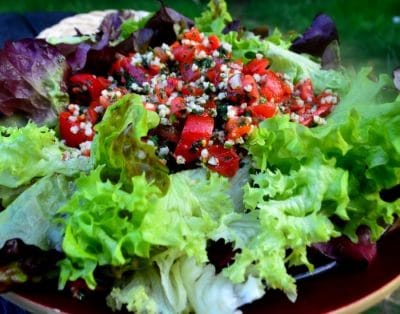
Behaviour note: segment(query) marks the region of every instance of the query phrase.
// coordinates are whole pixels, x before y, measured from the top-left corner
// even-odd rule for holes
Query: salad
[[[224,1],[210,1],[207,10],[194,21],[163,5],[159,11],[137,19],[130,11],[107,14],[96,34],[80,34],[66,38],[30,39],[6,43],[0,55],[0,291],[44,283],[80,299],[92,294],[105,296],[110,309],[144,313],[209,313],[235,313],[244,305],[261,298],[271,289],[281,289],[294,303],[297,296],[295,271],[312,272],[316,265],[315,255],[340,262],[369,262],[376,256],[376,242],[400,213],[400,202],[384,196],[400,182],[400,99],[392,80],[385,74],[376,76],[370,67],[356,71],[342,68],[340,61],[337,30],[331,18],[321,13],[303,34],[293,37],[275,31],[267,36],[248,31],[232,18]]]

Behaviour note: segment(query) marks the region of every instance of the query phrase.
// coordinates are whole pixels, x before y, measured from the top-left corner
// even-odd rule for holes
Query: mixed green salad
[[[340,65],[339,39],[335,25],[328,15],[320,14],[303,34],[285,35],[276,30],[267,35],[247,30],[229,14],[225,1],[212,0],[203,14],[194,21],[163,5],[159,11],[137,20],[129,11],[111,13],[106,16],[96,34],[78,34],[71,38],[29,39],[6,43],[0,57],[0,292],[26,285],[57,283],[57,289],[72,292],[73,297],[81,298],[86,294],[104,294],[110,309],[146,313],[235,313],[243,306],[260,298],[271,289],[280,289],[295,303],[297,294],[294,269],[313,272],[315,253],[335,261],[371,261],[376,254],[376,242],[400,213],[400,201],[384,199],[382,192],[400,184],[400,98],[391,78],[384,74],[376,76],[371,68],[348,70]]]

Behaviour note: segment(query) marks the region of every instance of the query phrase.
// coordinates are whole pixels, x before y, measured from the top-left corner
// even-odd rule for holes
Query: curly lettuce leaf
[[[58,247],[60,241],[59,232],[60,229],[55,219],[56,214],[59,208],[64,205],[74,192],[74,184],[66,177],[62,175],[55,175],[42,178],[23,192],[4,210],[0,214],[0,249],[8,239],[20,238],[26,244],[33,245],[45,250],[53,249]]]
[[[244,200],[246,208],[250,209],[253,213],[240,216],[233,220],[227,222],[225,233],[230,241],[234,241],[235,249],[241,249],[236,255],[234,263],[224,270],[224,274],[234,282],[242,282],[250,274],[265,281],[267,287],[284,290],[291,299],[295,299],[296,295],[295,279],[287,273],[286,265],[305,265],[312,269],[306,255],[306,247],[316,242],[324,242],[335,236],[339,235],[333,224],[328,218],[329,214],[345,215],[344,211],[349,201],[347,193],[347,173],[340,169],[336,169],[328,165],[321,166],[317,161],[308,165],[304,165],[286,175],[278,170],[274,172],[268,169],[252,176],[253,186],[247,185],[245,189]],[[329,203],[330,207],[324,207]],[[253,233],[254,228],[257,232]]]
[[[213,33],[218,35],[222,34],[226,26],[226,24],[232,21],[232,18],[228,10],[226,1],[222,0],[210,0],[208,4],[208,9],[203,11],[202,15],[195,19],[195,24],[198,29],[202,32],[207,33]]]
[[[145,216],[149,211],[156,210],[156,201],[160,191],[156,186],[149,185],[143,175],[131,178],[133,190],[129,193],[121,189],[121,184],[113,184],[109,181],[104,182],[101,178],[102,167],[98,167],[87,176],[81,176],[76,182],[76,191],[70,200],[60,209],[60,213],[65,217],[63,222],[65,231],[62,247],[67,257],[61,264],[60,285],[63,286],[67,280],[85,279],[89,287],[94,288],[96,284],[93,273],[97,265],[114,265],[118,266],[126,264],[135,256],[148,257],[150,253],[150,243],[145,240],[140,229]]]
[[[157,114],[146,110],[139,95],[129,94],[119,100],[109,107],[101,122],[95,126],[97,133],[92,144],[92,153],[93,159],[96,165],[105,165],[104,174],[105,175],[116,181],[121,181],[128,190],[131,186],[131,177],[138,175],[145,174],[150,183],[154,181],[157,186],[165,193],[169,186],[168,169],[155,154],[155,147],[148,144],[141,140],[142,137],[146,136],[149,130],[157,126],[159,122],[159,118]]]
[[[4,49],[0,51],[0,113],[9,116],[16,114],[22,114],[27,118],[39,124],[54,125],[59,112],[61,112],[68,104],[69,98],[67,92],[66,78],[69,70],[69,68],[65,58],[57,49],[44,41],[39,39],[24,39],[19,41],[5,43]]]
[[[71,153],[57,138],[54,131],[46,127],[41,127],[29,122],[26,126],[20,128],[14,127],[0,127],[0,186],[8,188],[15,188],[29,184],[36,178],[58,173],[69,175],[90,169],[90,163],[89,159],[85,157],[71,158],[65,158]]]
[[[179,313],[191,311],[201,314],[210,312],[210,304],[213,304],[213,313],[226,314],[236,312],[239,307],[261,297],[264,293],[263,285],[260,280],[250,277],[242,284],[234,284],[224,277],[222,273],[216,274],[214,266],[205,264],[199,264],[192,258],[181,256],[178,251],[170,250],[154,257],[154,265],[134,274],[130,280],[123,283],[118,287],[114,288],[107,298],[108,305],[115,310],[120,310],[125,306],[130,311],[137,313]]]
[[[393,220],[393,216],[399,213],[399,202],[389,203],[381,200],[379,192],[383,189],[392,187],[400,182],[400,148],[398,139],[400,134],[399,113],[399,99],[386,103],[381,103],[382,92],[385,85],[385,76],[375,83],[368,78],[369,70],[363,69],[353,80],[348,96],[344,96],[342,100],[330,117],[326,125],[309,129],[295,123],[289,122],[287,117],[279,116],[265,121],[260,126],[251,136],[247,146],[258,168],[264,170],[271,167],[280,170],[283,174],[288,174],[313,160],[318,160],[321,165],[333,162],[334,167],[348,172],[348,195],[351,200],[346,209],[348,220],[341,216],[346,222],[344,227],[338,229],[353,240],[357,239],[356,233],[357,227],[363,224],[369,226],[372,232],[372,239],[377,240],[384,229],[382,222],[389,225]]]
[[[224,216],[232,211],[233,206],[230,202],[227,193],[229,187],[228,180],[215,174],[206,175],[206,171],[202,169],[183,172],[171,175],[171,186],[166,195],[162,196],[159,188],[154,184],[149,184],[144,175],[131,177],[133,189],[128,192],[122,189],[122,183],[115,184],[101,179],[104,167],[99,167],[87,176],[82,176],[76,181],[77,189],[71,199],[59,212],[64,215],[64,233],[63,250],[67,257],[61,264],[61,287],[69,280],[85,279],[89,287],[94,288],[96,284],[93,272],[98,265],[107,265],[118,266],[129,265],[134,260],[140,258],[146,265],[154,253],[171,248],[175,248],[187,256],[191,256],[200,262],[207,262],[206,248],[207,240],[213,238],[214,232],[220,225]]]
[[[177,173],[170,176],[171,180],[171,184],[167,194],[159,201],[160,210],[150,213],[147,216],[144,222],[144,237],[153,243],[166,246],[173,246],[185,251],[188,256],[194,256],[198,262],[204,262],[208,260],[206,250],[207,240],[213,238],[214,231],[218,228],[222,221],[221,219],[233,211],[233,205],[227,193],[230,186],[228,180],[214,173],[210,173],[202,169],[196,169]],[[175,231],[172,234],[171,229]]]

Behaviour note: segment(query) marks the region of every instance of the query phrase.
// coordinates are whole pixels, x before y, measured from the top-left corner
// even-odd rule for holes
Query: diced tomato
[[[227,135],[227,139],[234,140],[236,140],[250,133],[252,129],[252,127],[249,121],[246,117],[231,117],[233,118],[229,118],[225,125],[225,130]]]
[[[258,86],[255,80],[252,75],[247,74],[242,77],[242,87],[244,91],[244,92],[249,98],[251,103],[252,102],[258,101],[259,97],[259,93]]]
[[[198,29],[194,27],[191,28],[191,29],[187,31],[183,34],[183,38],[186,39],[197,42],[201,42],[202,40],[201,34],[200,33]]]
[[[317,108],[313,113],[313,115],[322,117],[326,117],[331,111],[333,106],[332,104],[325,104],[317,107]]]
[[[161,69],[159,66],[155,65],[149,65],[147,71],[148,69],[148,73],[152,76],[156,75],[160,73]]]
[[[192,64],[185,63],[181,63],[180,66],[180,70],[182,78],[185,82],[191,82],[195,81],[200,78],[201,74],[202,73],[198,70],[193,71]]]
[[[173,77],[168,77],[167,80],[167,86],[165,87],[165,91],[168,96],[169,96],[177,89],[178,83],[179,82],[177,78]]]
[[[251,114],[253,118],[262,119],[270,118],[276,115],[277,109],[276,105],[272,103],[267,103],[265,104],[261,104],[250,106],[247,109]]]
[[[86,116],[88,121],[89,121],[93,124],[95,124],[97,122],[98,118],[98,112],[96,111],[96,107],[102,107],[100,103],[97,101],[92,101],[89,106],[89,107],[86,112]]]
[[[215,35],[210,35],[208,38],[209,44],[208,49],[209,47],[209,51],[214,51],[219,48],[221,44],[219,38]]]
[[[184,111],[186,111],[186,106],[185,101],[183,97],[176,97],[171,100],[171,104],[170,109],[171,113],[175,115],[176,117],[181,118],[183,115]]]
[[[112,83],[103,77],[98,77],[94,75],[90,74],[75,74],[69,78],[69,86],[70,84],[72,94],[80,94],[89,93],[90,97],[90,100],[97,100],[103,90],[105,89]]]
[[[267,73],[267,68],[269,65],[269,60],[264,58],[260,59],[254,59],[252,60],[243,67],[243,73],[252,75],[255,74],[263,75]]]
[[[172,52],[176,61],[180,63],[182,63],[191,64],[192,63],[194,59],[194,55],[195,51],[194,48],[186,46],[180,45],[172,49]]]
[[[312,84],[310,79],[306,79],[296,85],[295,90],[298,91],[300,98],[304,101],[310,103],[314,101],[314,92]]]
[[[159,84],[155,86],[154,91],[154,92],[157,97],[159,103],[164,104],[167,102],[169,97],[168,96],[166,92],[165,88],[162,87],[161,88]]]
[[[172,143],[177,143],[179,140],[179,132],[175,126],[173,125],[163,125],[161,124],[157,126],[157,127],[154,131],[154,133],[162,139]]]
[[[209,158],[215,158],[216,166],[211,163],[207,163],[207,167],[212,170],[224,176],[229,177],[233,177],[239,169],[240,158],[239,157],[233,148],[229,149],[223,147],[219,145],[211,145],[208,149]]]
[[[291,92],[289,86],[285,83],[278,76],[274,71],[267,70],[262,79],[260,83],[260,92],[263,97],[270,101],[273,100],[276,102],[281,102],[285,99],[290,96]]]
[[[92,140],[94,136],[93,129],[91,135],[86,135],[84,129],[80,128],[80,122],[87,122],[86,120],[81,118],[81,116],[77,117],[75,122],[69,118],[73,115],[69,111],[65,111],[60,113],[59,118],[59,126],[61,138],[65,141],[66,145],[72,147],[79,147],[79,143],[80,144],[86,141]]]
[[[155,47],[153,50],[156,57],[158,57],[160,60],[160,62],[165,63],[167,62],[169,58],[167,54],[163,49],[159,47]]]
[[[181,136],[174,153],[175,157],[182,156],[187,163],[191,162],[195,160],[199,157],[202,147],[208,142],[211,137],[213,131],[214,125],[214,118],[207,116],[202,116],[191,114],[186,119],[184,127],[182,131]]]
[[[186,85],[182,87],[181,93],[186,96],[200,96],[204,94],[204,90],[201,88],[188,85]]]
[[[206,74],[207,79],[215,85],[217,85],[221,82],[220,73],[220,65],[218,64],[216,64],[216,66],[209,69]]]
[[[112,75],[123,72],[127,67],[127,66],[130,62],[130,57],[120,56],[113,64],[111,67],[110,72]]]

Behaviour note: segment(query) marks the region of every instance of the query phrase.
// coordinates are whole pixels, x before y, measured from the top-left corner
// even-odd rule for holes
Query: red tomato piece
[[[186,96],[191,96],[189,95],[196,96],[200,96],[204,94],[204,92],[202,88],[190,86],[191,85],[186,85],[182,87],[181,93]]]
[[[202,41],[202,37],[198,29],[194,27],[191,28],[191,29],[187,31],[183,34],[183,38],[186,39],[197,42],[201,42]]]
[[[165,87],[165,91],[168,96],[169,96],[177,89],[178,83],[178,79],[174,77],[168,77],[167,80],[167,86]]]
[[[260,92],[263,97],[270,101],[273,99],[276,102],[281,102],[290,96],[291,92],[289,86],[285,83],[282,80],[277,74],[272,71],[267,70],[262,79],[260,83]]]
[[[209,169],[227,177],[233,177],[239,169],[240,158],[239,157],[233,148],[229,149],[223,147],[219,145],[213,145],[208,148],[209,157],[215,159],[216,165],[208,162],[207,165]]]
[[[79,147],[79,143],[80,144],[86,141],[92,140],[94,136],[93,129],[90,135],[86,135],[84,129],[80,128],[80,123],[83,122],[81,118],[74,121],[70,119],[72,113],[65,111],[60,113],[59,118],[59,126],[61,138],[65,141],[66,145],[72,147]]]
[[[236,140],[250,133],[252,129],[252,126],[251,126],[249,121],[244,117],[232,117],[234,118],[229,118],[225,125],[225,129],[227,138],[231,140]]]
[[[263,75],[267,73],[267,68],[269,65],[269,60],[264,58],[260,59],[254,59],[252,60],[243,67],[243,73],[252,75],[255,74]]]
[[[182,156],[185,160],[186,163],[192,162],[198,158],[202,149],[199,149],[205,145],[211,137],[213,131],[214,125],[214,118],[207,116],[201,116],[192,114],[187,117],[181,135],[181,136],[174,153],[175,157]],[[205,144],[200,142],[205,141]]]
[[[268,103],[264,104],[254,105],[247,108],[248,110],[254,118],[261,119],[271,118],[272,117],[276,115],[277,109],[276,105],[271,103]]]
[[[300,98],[304,101],[310,103],[314,101],[314,92],[312,84],[310,79],[306,79],[296,85],[295,90],[298,91]]]
[[[94,75],[90,74],[75,74],[69,78],[69,83],[71,87],[72,92],[79,93],[83,93],[88,92],[90,96],[90,100],[95,100],[101,95],[101,91],[105,89],[112,83],[103,77],[98,77]]]
[[[167,62],[169,58],[167,54],[163,49],[159,47],[155,47],[153,50],[156,57],[158,57],[160,60],[160,62],[165,63]]]
[[[176,117],[181,118],[184,114],[186,111],[186,105],[183,97],[176,97],[171,100],[171,104],[170,109],[171,113],[175,115]]]
[[[244,92],[249,98],[251,103],[252,102],[258,101],[259,97],[259,93],[258,86],[255,80],[252,75],[247,74],[242,77],[242,87],[244,91]]]
[[[185,63],[181,63],[183,64],[180,64],[180,72],[182,76],[182,79],[186,82],[191,82],[195,81],[200,78],[201,74],[202,73],[198,70],[193,71],[192,64]]]
[[[221,44],[219,38],[215,35],[211,35],[208,37],[209,45],[208,47],[210,51],[214,51],[219,48]]]
[[[194,55],[195,51],[194,48],[186,46],[181,45],[172,49],[172,52],[176,61],[180,63],[192,64],[190,63],[192,63],[194,59]]]

